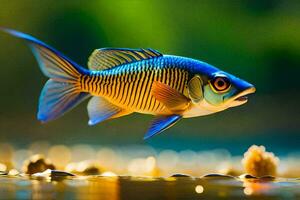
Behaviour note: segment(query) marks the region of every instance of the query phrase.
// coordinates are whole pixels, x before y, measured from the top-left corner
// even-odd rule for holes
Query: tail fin
[[[38,116],[38,120],[45,122],[56,119],[61,116],[66,112],[73,108],[82,101],[90,95],[87,93],[81,92],[80,87],[80,75],[86,73],[86,70],[77,64],[66,57],[56,50],[35,38],[29,35],[13,30],[4,28],[0,28],[0,30],[4,31],[12,35],[25,40],[28,42],[35,56],[42,71],[46,76],[50,78],[45,85],[41,93],[39,101]]]

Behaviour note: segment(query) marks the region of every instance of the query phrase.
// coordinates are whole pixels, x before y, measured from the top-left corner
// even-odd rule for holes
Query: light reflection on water
[[[243,180],[235,178],[225,177],[218,177],[196,178],[187,177],[173,178],[155,178],[129,177],[107,177],[91,176],[71,178],[60,180],[52,180],[46,179],[38,180],[30,179],[23,177],[16,177],[0,176],[0,199],[92,199],[112,200],[127,199],[183,199],[208,198],[213,199],[219,197],[226,199],[243,199],[246,197],[252,199],[300,199],[300,179],[280,179],[273,181],[264,181],[256,179]]]

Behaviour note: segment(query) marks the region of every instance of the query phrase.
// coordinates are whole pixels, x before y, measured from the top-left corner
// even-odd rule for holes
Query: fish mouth
[[[235,101],[243,102],[248,100],[248,97],[246,95],[244,96],[239,97],[234,100]]]
[[[232,102],[230,103],[230,107],[233,107],[238,106],[244,104],[248,101],[248,99],[247,95],[254,93],[256,90],[256,88],[254,87],[250,87],[232,98]]]

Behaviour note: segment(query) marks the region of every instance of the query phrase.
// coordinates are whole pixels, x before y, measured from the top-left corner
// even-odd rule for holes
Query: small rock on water
[[[176,178],[185,177],[192,177],[190,175],[177,173],[178,174],[174,174],[170,176]]]
[[[51,162],[50,160],[44,158],[44,156],[39,154],[38,154],[31,156],[29,159],[24,162],[23,167],[23,171],[27,174],[34,174],[40,172],[42,172],[48,169],[54,170],[55,168],[55,167]]]
[[[71,163],[66,166],[65,170],[72,173],[79,175],[99,175],[102,171],[102,170],[98,163],[87,161],[81,161],[83,162],[75,163]]]
[[[212,174],[207,174],[201,177],[203,179],[209,179],[207,178],[214,179],[234,179],[235,177],[233,176],[221,174],[211,173]]]
[[[68,172],[56,170],[55,170],[48,169],[43,172],[36,173],[32,175],[33,177],[46,178],[62,178],[70,176],[76,176],[73,174]]]
[[[6,175],[9,174],[5,171],[0,171],[0,176],[2,175]]]
[[[257,179],[257,177],[250,174],[243,174],[239,176],[239,178],[244,179]]]

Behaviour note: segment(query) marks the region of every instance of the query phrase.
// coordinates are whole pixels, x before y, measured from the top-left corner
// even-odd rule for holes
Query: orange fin
[[[166,84],[156,81],[152,84],[152,94],[158,101],[162,103],[169,109],[173,111],[179,111],[184,110],[188,107],[190,103],[190,99],[185,96],[181,93],[179,92],[175,89],[171,87]]]

